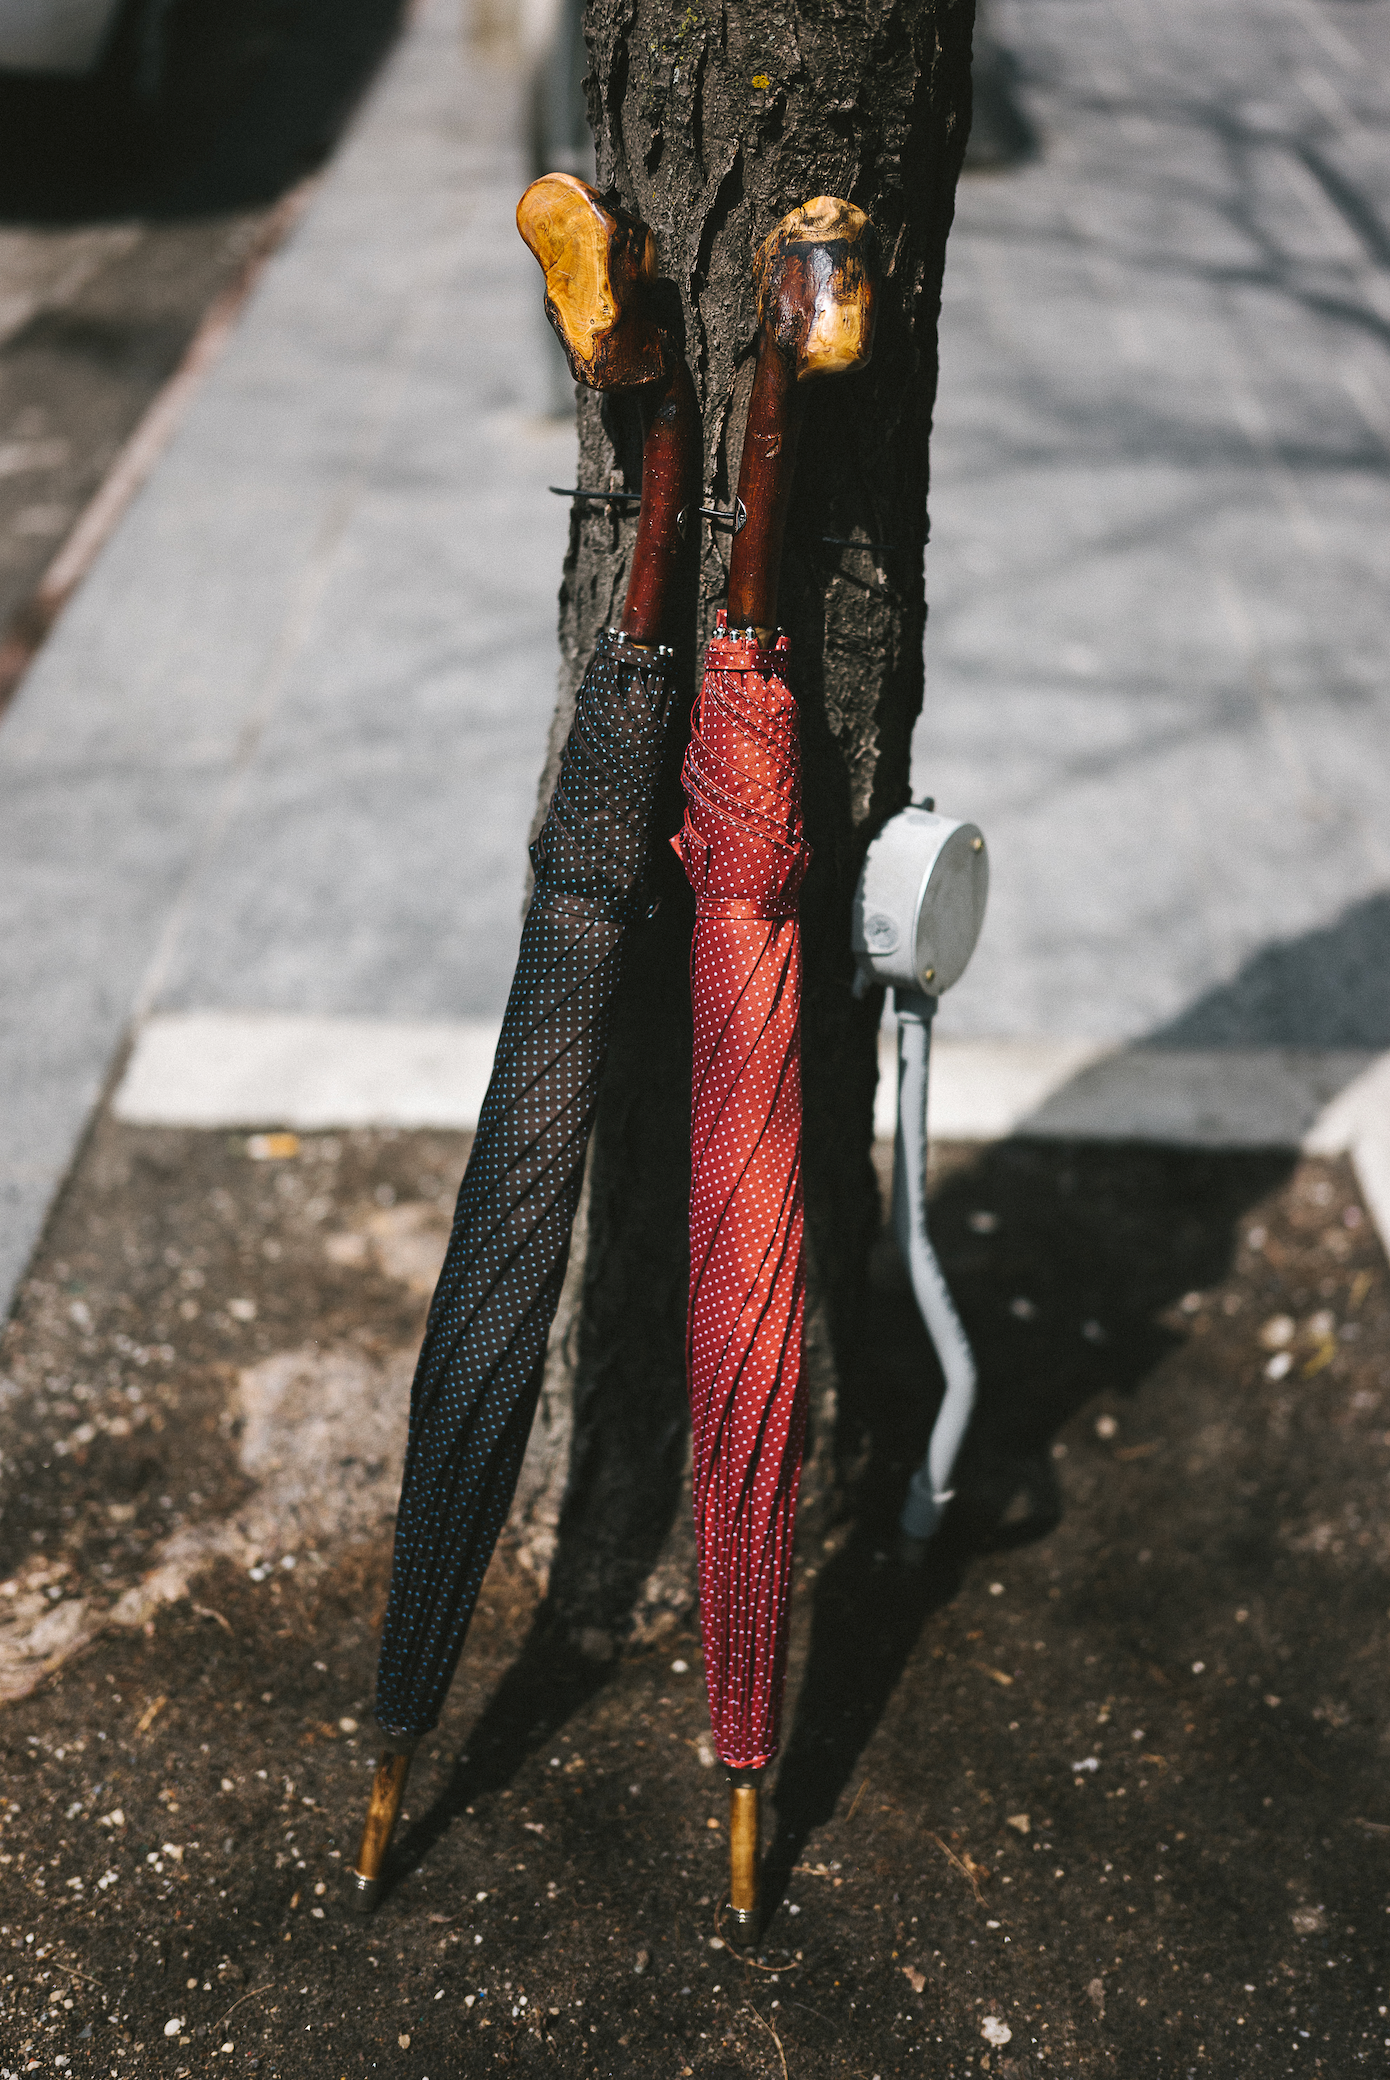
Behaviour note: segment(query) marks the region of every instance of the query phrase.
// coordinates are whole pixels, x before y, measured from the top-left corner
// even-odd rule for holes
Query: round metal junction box
[[[873,983],[939,996],[961,977],[975,948],[985,915],[989,874],[985,840],[977,827],[914,804],[891,819],[870,846],[854,900],[851,941],[862,973]]]

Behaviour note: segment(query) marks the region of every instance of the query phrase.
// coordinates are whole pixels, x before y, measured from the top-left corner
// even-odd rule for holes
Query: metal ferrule
[[[675,654],[673,646],[661,644],[641,644],[634,641],[621,629],[610,628],[605,632],[617,645],[644,656],[655,656],[661,658],[671,658]]]

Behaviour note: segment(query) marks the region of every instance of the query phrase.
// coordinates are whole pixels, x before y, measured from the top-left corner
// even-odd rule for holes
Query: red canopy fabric
[[[676,845],[698,902],[692,953],[694,1036],[687,1367],[693,1429],[694,1493],[706,1679],[716,1749],[729,1767],[758,1768],[775,1754],[785,1673],[793,1533],[806,1415],[801,1369],[804,1286],[802,1242],[799,889],[810,857],[802,837],[797,708],[783,675],[790,648],[784,636],[768,651],[751,639],[728,637],[722,612],[710,644],[684,772],[688,809]]]

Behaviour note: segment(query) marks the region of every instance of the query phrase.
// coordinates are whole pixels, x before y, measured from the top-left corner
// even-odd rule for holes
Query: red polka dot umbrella
[[[797,709],[784,677],[786,637],[764,650],[754,636],[728,637],[723,614],[711,643],[684,772],[688,806],[678,845],[697,904],[692,956],[694,1034],[688,1362],[705,1667],[716,1749],[730,1767],[761,1768],[775,1753],[784,1671],[793,1529],[806,1411],[800,1371],[804,1286],[802,1250],[799,891],[808,856],[802,837]]]
[[[687,1359],[693,1435],[693,1481],[706,1678],[716,1749],[732,1773],[730,1914],[735,1929],[752,1930],[758,1922],[758,1774],[776,1752],[786,1664],[793,1536],[806,1416],[801,1360],[803,1316],[799,892],[810,854],[802,835],[798,710],[787,680],[789,642],[774,632],[781,551],[806,379],[861,368],[872,350],[877,242],[864,214],[836,198],[818,198],[786,216],[755,255],[761,334],[741,460],[728,606],[710,643],[684,771],[688,810],[676,844],[697,899],[691,963],[694,1035]]]

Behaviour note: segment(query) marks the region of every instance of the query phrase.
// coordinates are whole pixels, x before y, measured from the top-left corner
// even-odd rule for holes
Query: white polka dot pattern
[[[727,636],[722,612],[707,652],[699,706],[684,768],[688,812],[676,843],[698,902],[691,968],[694,1030],[687,1367],[692,1412],[694,1489],[706,1679],[716,1749],[731,1767],[760,1767],[775,1754],[784,1682],[794,1521],[806,1414],[801,1368],[804,1286],[802,1254],[799,889],[810,855],[802,840],[797,708],[783,676],[788,647],[783,637],[772,652]]]
[[[458,1660],[484,1572],[510,1505],[537,1399],[550,1329],[564,1276],[627,927],[640,908],[653,804],[674,688],[666,655],[635,655],[610,634],[601,639],[582,685],[547,818],[531,851],[536,883],[499,1043],[413,1382],[409,1434],[377,1681],[377,1717],[389,1728],[417,1734],[434,1726]]]

